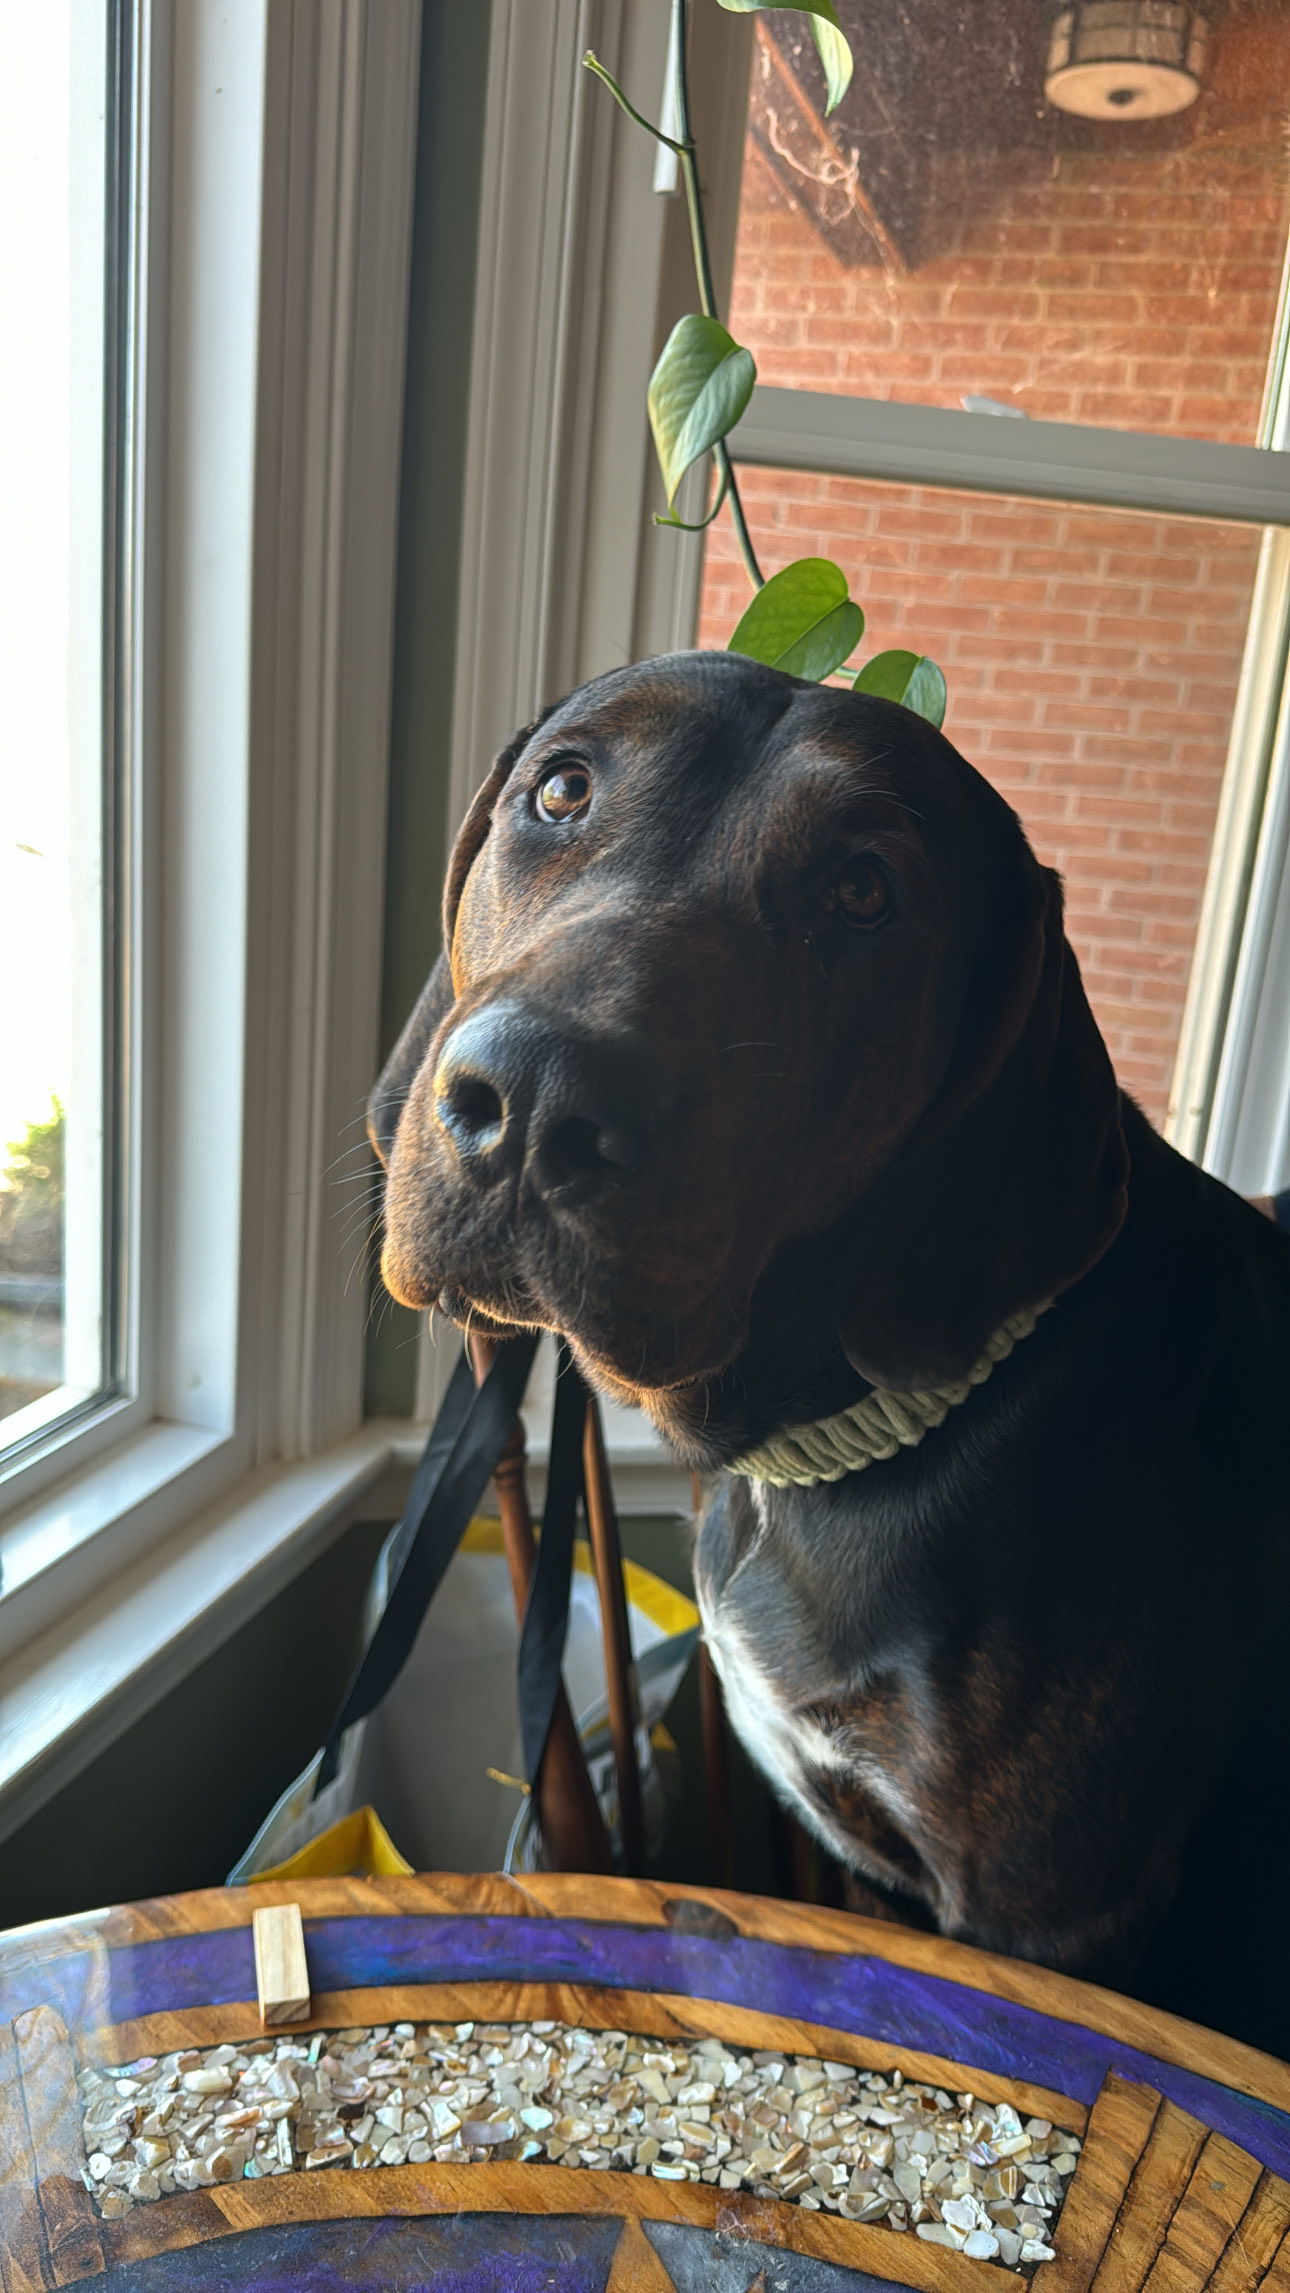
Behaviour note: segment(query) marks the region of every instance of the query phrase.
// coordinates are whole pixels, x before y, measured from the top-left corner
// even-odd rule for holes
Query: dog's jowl
[[[1012,811],[939,733],[897,705],[792,680],[735,655],[686,654],[604,676],[561,703],[499,756],[459,836],[446,892],[444,953],[373,1097],[372,1130],[387,1167],[385,1279],[397,1297],[487,1330],[560,1329],[596,1385],[645,1409],[683,1458],[712,1477],[695,1560],[705,1627],[735,1725],[781,1795],[886,1907],[995,1949],[1157,1992],[1278,2043],[1280,1779],[1290,1766],[1290,1244],[1251,1208],[1172,1152],[1118,1089],[1063,930],[1060,881],[1037,862]]]

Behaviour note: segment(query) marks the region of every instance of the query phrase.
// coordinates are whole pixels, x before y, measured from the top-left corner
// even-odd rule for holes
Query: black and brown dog
[[[1037,863],[1010,808],[936,731],[897,706],[793,680],[734,655],[685,654],[609,675],[581,689],[509,746],[476,799],[452,856],[442,957],[377,1089],[372,1130],[388,1166],[384,1273],[395,1296],[488,1329],[559,1328],[595,1384],[644,1408],[684,1459],[716,1476],[699,1534],[696,1570],[706,1629],[737,1727],[783,1797],[898,1913],[1002,1952],[1160,1992],[1169,1951],[1191,2009],[1249,2027],[1251,2011],[1206,1984],[1227,1903],[1266,2044],[1278,2025],[1252,1882],[1281,1850],[1290,1558],[1290,1247],[1252,1208],[1175,1154],[1119,1092],[1063,931],[1060,880]],[[844,1413],[871,1391],[941,1388],[964,1379],[1010,1316],[1045,1307],[1032,1333],[914,1446],[818,1486],[779,1486],[730,1468],[783,1431]],[[1176,1908],[1204,1899],[1209,1950]]]

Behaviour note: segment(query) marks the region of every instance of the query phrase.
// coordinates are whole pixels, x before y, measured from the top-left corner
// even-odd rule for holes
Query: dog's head
[[[371,1130],[388,1167],[384,1275],[395,1296],[488,1328],[539,1325],[564,1331],[591,1374],[674,1424],[667,1398],[729,1370],[745,1347],[760,1297],[804,1251],[835,1343],[865,1380],[907,1386],[960,1376],[1007,1314],[1073,1282],[1104,1250],[1123,1218],[1125,1162],[1114,1079],[1062,931],[1060,881],[1036,863],[1013,813],[944,738],[902,707],[789,678],[732,654],[686,654],[608,675],[579,690],[510,744],[475,801],[454,851],[445,901],[445,952],[375,1092]]]

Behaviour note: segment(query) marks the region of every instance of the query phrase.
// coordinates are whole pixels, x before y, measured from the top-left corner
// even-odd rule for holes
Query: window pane
[[[0,306],[0,499],[4,504],[0,586],[0,974],[6,982],[0,1056],[0,1447],[12,1443],[102,1386],[107,1374],[103,1344],[103,760],[102,563],[104,551],[105,153],[109,34],[107,0],[42,0],[42,6],[0,9]]]
[[[950,688],[945,733],[1016,807],[1041,858],[1065,875],[1069,932],[1121,1080],[1158,1124],[1166,1109],[1250,603],[1260,536],[1247,527],[890,486],[824,475],[745,469],[740,478],[765,570],[816,552],[842,564],[868,622],[858,658],[896,645],[927,651],[944,666]],[[724,517],[709,533],[699,643],[724,646],[749,593]]]
[[[957,408],[974,398],[1032,417],[1249,443],[1256,440],[1286,244],[1290,149],[1284,131],[1284,92],[1290,77],[1290,10],[1258,0],[1231,0],[1212,27],[1198,100],[1171,116],[1071,117],[1044,95],[1050,11],[1029,0],[838,0],[857,55],[853,86],[830,122],[821,119],[822,76],[803,20],[780,13],[757,24],[732,323],[768,383]],[[1172,0],[1151,1],[1172,22],[1200,14]],[[1123,18],[1127,8],[1099,0],[1100,17]],[[1167,54],[1173,36],[1165,23],[1155,28]]]

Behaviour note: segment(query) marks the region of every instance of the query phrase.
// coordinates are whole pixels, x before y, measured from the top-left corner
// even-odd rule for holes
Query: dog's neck
[[[791,1428],[817,1424],[849,1410],[875,1391],[875,1381],[860,1374],[844,1352],[841,1332],[866,1286],[873,1224],[862,1201],[820,1236],[785,1244],[754,1289],[747,1338],[738,1357],[717,1375],[675,1388],[635,1397],[685,1462],[703,1472],[729,1467]],[[1018,1314],[1040,1309],[1070,1287],[1070,1277],[1053,1281],[1023,1263],[1017,1293],[998,1295],[989,1319],[982,1319],[978,1342],[962,1362],[946,1370],[917,1359],[922,1347],[904,1332],[908,1372],[880,1376],[884,1388],[941,1387],[962,1379]],[[1163,1146],[1132,1101],[1120,1099],[1123,1133],[1135,1163],[1158,1163]],[[1080,1269],[1075,1280],[1082,1286],[1116,1244],[1121,1228],[1118,1218],[1093,1266]],[[1132,1221],[1132,1205],[1127,1186],[1124,1228]],[[937,1283],[928,1284],[924,1265],[924,1292],[935,1300]]]
[[[666,1390],[634,1396],[681,1458],[696,1470],[746,1469],[743,1462],[799,1427],[813,1427],[853,1411],[879,1390],[855,1369],[844,1352],[839,1334],[845,1304],[855,1292],[853,1217],[847,1217],[819,1237],[790,1244],[781,1251],[754,1290],[746,1343],[734,1361],[716,1375]],[[1001,1359],[1051,1301],[1051,1296],[1012,1301],[996,1326],[982,1337],[981,1364]],[[1126,1107],[1126,1124],[1142,1152],[1142,1140],[1158,1145],[1136,1107]],[[883,1387],[942,1389],[948,1381],[930,1373],[925,1378],[883,1379]],[[964,1372],[968,1385],[983,1381],[979,1365]]]
[[[1037,1310],[1021,1309],[992,1334],[978,1359],[963,1376],[944,1385],[909,1389],[875,1389],[843,1412],[787,1428],[733,1462],[731,1472],[779,1487],[812,1487],[837,1480],[895,1456],[903,1448],[915,1447],[983,1384],[1020,1341],[1032,1333],[1045,1306]]]
[[[786,1246],[760,1281],[753,1297],[747,1341],[736,1359],[717,1375],[643,1397],[648,1415],[686,1462],[704,1472],[727,1466],[787,1426],[811,1422],[846,1410],[873,1389],[846,1360],[838,1336],[838,1233]]]

